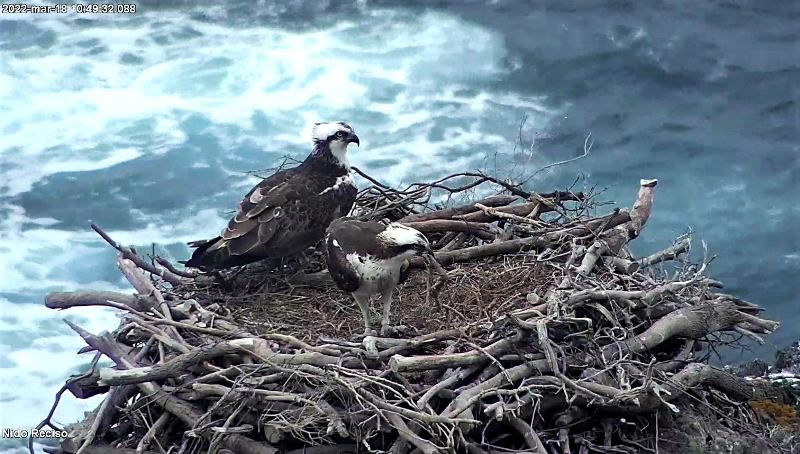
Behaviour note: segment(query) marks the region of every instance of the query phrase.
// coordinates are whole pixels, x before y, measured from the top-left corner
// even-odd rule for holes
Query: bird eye
[[[341,137],[340,138],[345,136],[345,133],[342,131],[338,131],[336,134],[337,137]]]

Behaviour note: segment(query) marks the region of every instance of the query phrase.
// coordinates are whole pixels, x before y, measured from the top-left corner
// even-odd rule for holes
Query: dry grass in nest
[[[772,400],[757,400],[750,403],[751,407],[756,411],[759,416],[769,423],[775,424],[785,429],[794,432],[800,432],[800,417],[798,417],[797,410],[794,406],[779,403]]]
[[[427,273],[423,270],[413,270],[406,282],[396,290],[393,299],[391,321],[406,335],[419,335],[444,329],[461,327],[489,322],[512,310],[524,307],[530,293],[542,296],[553,284],[554,266],[536,261],[534,255],[520,254],[480,262],[459,264],[448,268],[450,277],[436,297],[428,298]],[[256,290],[253,284],[238,284],[247,291],[225,299],[226,306],[233,312],[233,318],[256,334],[275,333],[289,334],[307,341],[324,338],[351,338],[362,334],[363,326],[360,310],[350,295],[334,287],[289,286],[283,281],[267,279],[256,272],[246,279],[264,282]],[[372,304],[373,319],[379,319],[378,304]],[[220,297],[209,293],[210,301]]]

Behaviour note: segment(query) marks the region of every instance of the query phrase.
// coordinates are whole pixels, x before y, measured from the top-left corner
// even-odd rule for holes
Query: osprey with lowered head
[[[350,218],[342,218],[334,221],[330,226],[326,235],[325,248],[328,267],[332,278],[340,289],[350,292],[360,307],[364,319],[365,335],[371,334],[371,324],[369,316],[369,305],[373,296],[379,295],[382,306],[381,334],[385,335],[389,329],[390,308],[393,290],[407,277],[408,259],[420,255],[429,260],[435,260],[428,240],[422,233],[410,227],[397,223],[386,224],[370,221],[360,221]]]
[[[219,236],[209,240],[190,243],[196,250],[184,265],[207,270],[222,269],[245,264],[269,258],[280,258],[296,254],[313,245],[322,239],[329,224],[335,219],[348,214],[355,201],[357,189],[352,180],[347,155],[347,148],[352,143],[361,144],[351,125],[342,122],[316,123],[312,130],[313,149],[306,159],[296,167],[279,171],[265,179],[250,190],[239,204],[237,212]]]

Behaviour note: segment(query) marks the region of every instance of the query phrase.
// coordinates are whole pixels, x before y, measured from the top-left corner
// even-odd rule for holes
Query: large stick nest
[[[107,292],[52,293],[46,305],[60,310],[79,305],[111,306],[126,311],[120,327],[112,333],[93,334],[71,324],[95,355],[92,370],[70,379],[63,388],[82,398],[107,392],[104,403],[51,452],[223,452],[256,453],[291,452],[535,452],[539,453],[638,452],[685,452],[687,420],[698,423],[690,439],[700,451],[729,448],[792,452],[794,428],[765,424],[747,403],[755,398],[786,402],[788,397],[759,381],[746,381],[707,363],[716,349],[745,337],[759,341],[779,324],[760,317],[760,308],[721,291],[722,284],[706,276],[707,253],[697,265],[685,259],[692,243],[687,235],[650,257],[633,257],[627,245],[642,232],[652,209],[655,180],[642,180],[632,209],[596,214],[602,207],[595,194],[569,191],[527,192],[517,184],[481,174],[458,174],[438,181],[396,190],[363,175],[374,184],[359,194],[358,214],[365,218],[403,222],[424,232],[435,246],[437,261],[446,268],[447,279],[426,271],[424,261],[410,263],[417,270],[397,292],[391,320],[400,327],[392,337],[356,336],[362,329],[361,315],[351,297],[332,286],[318,251],[310,250],[304,259],[257,265],[203,276],[176,268],[160,257],[146,258],[95,228],[119,253],[118,266],[138,293],[133,296]],[[471,194],[495,188],[500,192],[476,201]],[[101,355],[113,360],[114,368],[95,367]]]

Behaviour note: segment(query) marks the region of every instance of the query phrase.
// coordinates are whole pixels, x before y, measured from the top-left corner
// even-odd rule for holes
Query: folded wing
[[[312,229],[317,229],[315,216],[320,216],[324,214],[319,211],[321,202],[306,179],[287,171],[279,172],[255,186],[240,202],[237,212],[220,236],[200,245],[186,265],[191,267],[219,269],[248,263],[270,256],[284,256],[304,249],[309,246],[307,238],[313,237]]]

